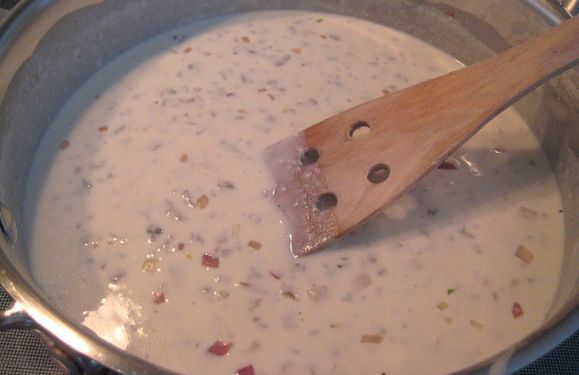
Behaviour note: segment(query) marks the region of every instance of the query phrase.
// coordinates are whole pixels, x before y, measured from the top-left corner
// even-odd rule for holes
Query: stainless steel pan
[[[134,45],[160,32],[194,20],[228,13],[264,9],[304,9],[347,14],[385,24],[420,38],[444,50],[468,65],[507,48],[576,13],[578,1],[518,0],[291,0],[138,0],[23,0],[0,25],[0,283],[16,301],[11,308],[0,315],[0,329],[25,327],[37,330],[54,351],[55,355],[70,372],[102,373],[105,367],[129,374],[158,374],[164,370],[112,346],[84,328],[69,321],[45,299],[41,288],[35,283],[28,268],[25,241],[17,235],[22,225],[22,208],[23,194],[33,155],[47,127],[65,102],[84,81],[115,56]],[[579,327],[579,216],[579,74],[575,69],[536,90],[518,103],[516,108],[529,124],[539,139],[555,173],[564,202],[566,231],[565,260],[560,286],[548,320],[542,328],[520,343],[510,368],[521,367],[530,357],[539,355]]]

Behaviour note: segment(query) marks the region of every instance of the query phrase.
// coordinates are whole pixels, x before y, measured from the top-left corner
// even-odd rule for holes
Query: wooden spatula
[[[579,62],[579,19],[573,19],[501,54],[474,65],[362,104],[331,117],[269,147],[266,151],[266,159],[276,182],[273,196],[276,203],[283,211],[290,233],[292,254],[297,257],[316,251],[332,240],[351,231],[412,187],[420,178],[444,160],[487,122],[532,89]]]

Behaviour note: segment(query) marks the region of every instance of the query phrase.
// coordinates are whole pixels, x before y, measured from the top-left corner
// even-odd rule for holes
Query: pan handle
[[[56,363],[69,375],[113,375],[113,373],[99,364],[95,361],[79,354],[61,345],[47,332],[41,328],[30,318],[21,304],[17,302],[13,302],[6,310],[0,312],[0,331],[16,329],[29,329],[35,332],[41,339],[49,350],[49,352]]]
[[[579,0],[560,0],[561,5],[570,16],[576,16],[579,12]]]
[[[36,328],[36,324],[34,322],[26,313],[22,305],[16,302],[13,302],[10,307],[6,310],[0,312],[0,330],[19,329],[31,329]]]

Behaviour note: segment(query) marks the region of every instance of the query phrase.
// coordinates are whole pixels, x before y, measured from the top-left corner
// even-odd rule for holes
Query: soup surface
[[[410,193],[351,236],[318,253],[298,260],[291,257],[282,217],[271,201],[272,183],[262,158],[265,146],[351,106],[461,67],[453,58],[419,40],[382,26],[342,16],[287,11],[250,13],[196,23],[165,33],[132,49],[107,65],[73,96],[48,131],[36,157],[27,190],[28,243],[34,276],[57,307],[113,344],[178,372],[203,374],[248,374],[250,365],[256,374],[441,374],[471,365],[507,348],[542,323],[555,291],[562,260],[563,238],[561,202],[553,176],[535,138],[515,111],[507,110],[434,171]]]

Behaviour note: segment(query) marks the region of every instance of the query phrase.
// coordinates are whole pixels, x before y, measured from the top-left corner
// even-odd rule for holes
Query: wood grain
[[[330,241],[351,231],[386,205],[397,199],[429,171],[445,159],[490,120],[532,89],[579,62],[579,19],[573,19],[501,54],[471,66],[365,103],[336,115],[306,129],[296,136],[273,145],[266,152],[278,187],[275,197],[277,203],[284,212],[292,233],[292,252],[296,257],[308,254],[321,248]],[[368,172],[375,164],[387,164],[391,173],[385,182],[373,183],[368,180]],[[332,191],[337,197],[337,205],[331,210],[320,213],[316,206],[318,195]],[[370,134],[362,139],[352,139],[349,134],[353,124],[364,120],[370,127]],[[319,159],[313,165],[303,166],[298,163],[300,153],[309,148],[315,148],[319,153]]]

